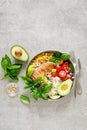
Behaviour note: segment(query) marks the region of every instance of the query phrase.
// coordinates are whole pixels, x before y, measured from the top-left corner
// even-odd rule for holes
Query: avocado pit
[[[18,57],[22,56],[22,53],[21,48],[20,50],[19,48],[15,50],[15,55]]]

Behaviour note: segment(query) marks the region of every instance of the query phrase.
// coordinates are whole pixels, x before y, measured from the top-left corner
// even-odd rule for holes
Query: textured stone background
[[[10,53],[9,51],[11,46],[15,44],[20,44],[26,48],[30,55],[30,59],[36,54],[41,51],[50,49],[55,49],[67,52],[74,50],[77,57],[81,58],[82,68],[82,72],[80,80],[83,89],[83,93],[81,96],[77,95],[77,98],[74,97],[73,90],[68,96],[63,99],[58,100],[53,102],[51,102],[40,100],[37,102],[31,99],[31,105],[27,106],[21,103],[18,97],[12,98],[8,97],[6,93],[6,86],[9,81],[7,79],[0,81],[0,130],[87,130],[87,58],[86,60],[87,54],[87,0],[0,0],[0,61],[3,55],[7,53],[10,57]],[[20,94],[24,91],[23,89],[24,85],[20,78],[20,80],[17,85],[18,85],[20,89]],[[26,70],[27,64],[23,64],[23,69],[20,75],[24,75]],[[0,76],[4,75],[0,66]],[[12,59],[14,63],[14,59],[12,58]]]

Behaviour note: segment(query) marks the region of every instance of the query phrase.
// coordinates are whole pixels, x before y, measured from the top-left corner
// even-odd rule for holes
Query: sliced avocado
[[[55,96],[49,96],[50,98],[54,100],[60,98],[62,96],[58,95],[53,95]]]
[[[30,77],[31,76],[35,69],[35,65],[33,63],[31,66],[30,64],[27,71],[27,75]]]
[[[11,47],[10,52],[13,57],[17,60],[25,62],[28,60],[29,56],[27,52],[24,48],[19,45],[15,45]]]
[[[58,87],[58,94],[62,96],[68,95],[68,94],[70,91],[72,84],[72,80],[70,79],[67,80],[61,83]]]

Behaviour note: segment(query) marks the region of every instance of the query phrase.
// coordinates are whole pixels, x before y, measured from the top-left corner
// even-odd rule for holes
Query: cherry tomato
[[[63,64],[62,67],[63,69],[67,69],[65,68],[69,67],[68,64]]]
[[[66,72],[63,70],[61,70],[58,75],[60,78],[65,78],[66,76]]]
[[[62,67],[57,65],[56,67],[56,71],[59,72],[62,68]]]
[[[68,75],[70,72],[70,68],[68,66],[65,70]]]
[[[67,80],[68,79],[67,75],[66,77],[62,78],[62,80]]]
[[[68,63],[64,63],[62,66],[62,69],[66,71],[68,74],[70,71],[69,64]]]
[[[60,64],[61,66],[64,62],[62,59],[60,62]]]

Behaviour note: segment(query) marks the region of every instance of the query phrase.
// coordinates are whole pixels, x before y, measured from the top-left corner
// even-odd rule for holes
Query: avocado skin
[[[29,56],[28,52],[25,50],[26,49],[19,45],[13,45],[10,50],[10,53],[13,57],[14,58],[17,60],[24,62],[27,62],[29,58]],[[27,55],[28,56],[27,60],[22,59],[18,58],[18,60],[12,53],[12,49],[13,51],[14,47],[17,47],[23,50],[24,50],[24,51]]]

